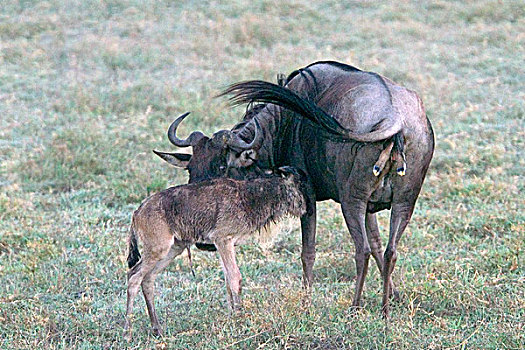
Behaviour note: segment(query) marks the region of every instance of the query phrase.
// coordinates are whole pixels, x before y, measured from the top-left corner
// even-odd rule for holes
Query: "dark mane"
[[[363,71],[351,65],[350,65],[334,61],[327,60],[325,61],[319,61],[312,63],[307,66],[303,68],[298,69],[289,74],[286,80],[286,84],[299,74],[304,70],[309,70],[309,68],[315,65],[322,64],[327,64],[338,68],[345,71],[351,71],[356,72]]]
[[[244,121],[248,121],[250,120],[262,110],[267,104],[265,103],[259,103],[257,104],[251,103],[247,105],[246,111],[242,119]]]
[[[272,83],[256,80],[237,83],[232,85],[222,92],[219,96],[230,95],[229,100],[232,106],[235,106],[247,103],[257,102],[270,103],[277,105],[295,112],[314,123],[322,126],[324,130],[332,134],[334,138],[342,141],[347,140],[345,130],[337,120],[332,117],[313,102],[309,100],[302,98],[292,91],[284,87]]]
[[[265,103],[257,103],[253,102],[248,104],[247,104],[245,113],[242,118],[242,120],[235,125],[232,129],[232,131],[239,130],[245,127],[247,123],[257,115],[267,104]]]

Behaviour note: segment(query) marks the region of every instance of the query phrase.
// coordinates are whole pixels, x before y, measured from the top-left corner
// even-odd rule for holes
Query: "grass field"
[[[525,103],[524,82],[525,12],[522,1],[317,1],[295,0],[283,4],[277,1],[33,0],[3,0],[0,6],[0,349],[212,349],[301,348],[324,349],[523,349],[525,345],[525,213],[524,192]],[[316,279],[310,305],[305,304],[301,286],[300,237],[297,221],[284,222],[272,246],[247,245],[240,248],[238,257],[244,279],[244,311],[237,317],[228,316],[222,274],[216,254],[194,251],[195,279],[190,273],[186,256],[179,257],[158,280],[156,302],[166,337],[153,338],[142,298],[137,299],[132,341],[122,339],[126,278],[126,235],[132,212],[149,192],[187,181],[186,174],[170,167],[151,153],[151,149],[172,150],[164,132],[174,117],[185,111],[194,111],[181,127],[182,136],[197,128],[209,134],[232,125],[241,117],[241,109],[231,110],[213,96],[228,84],[244,79],[275,80],[276,73],[286,73],[320,59],[340,60],[384,75],[420,93],[435,129],[437,148],[413,218],[401,242],[399,259],[393,275],[403,299],[394,306],[390,328],[381,319],[381,282],[376,266],[371,266],[364,293],[364,309],[357,313],[350,312],[355,280],[353,245],[336,202],[321,202],[318,219],[318,253],[314,271]],[[379,217],[384,233],[388,219],[387,211]]]

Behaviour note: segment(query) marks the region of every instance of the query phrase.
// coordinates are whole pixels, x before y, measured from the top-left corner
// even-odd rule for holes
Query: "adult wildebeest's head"
[[[254,134],[252,140],[246,141],[241,138],[237,134],[230,130],[220,130],[209,137],[198,131],[194,131],[187,139],[180,139],[176,134],[177,128],[182,121],[189,115],[189,111],[176,119],[170,126],[168,130],[168,138],[172,144],[178,147],[187,147],[191,146],[193,151],[191,155],[184,153],[153,151],[160,157],[172,165],[178,167],[188,170],[190,175],[189,182],[195,182],[223,176],[227,173],[230,177],[241,178],[245,176],[247,172],[251,172],[258,155],[258,150],[262,143],[262,131],[257,121],[254,121]]]

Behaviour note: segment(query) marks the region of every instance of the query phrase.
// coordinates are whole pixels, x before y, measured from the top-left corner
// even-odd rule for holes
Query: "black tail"
[[[272,103],[297,113],[315,123],[322,126],[325,130],[342,140],[348,140],[348,131],[335,119],[323,110],[313,102],[302,98],[289,89],[275,84],[263,81],[253,80],[233,84],[220,94],[218,96],[232,95],[229,99],[233,106],[254,102]]]
[[[367,133],[359,134],[350,131],[344,128],[337,120],[327,113],[316,104],[310,100],[302,98],[288,88],[271,83],[257,80],[253,80],[234,84],[217,96],[232,95],[229,99],[232,105],[237,105],[254,102],[271,103],[290,110],[297,113],[311,121],[323,127],[324,130],[331,134],[330,139],[336,141],[344,141],[375,142],[389,138],[401,131],[402,127],[401,119],[394,116],[381,120],[376,129]]]
[[[128,267],[130,269],[138,263],[141,257],[138,247],[137,239],[135,231],[132,224],[130,229],[128,245],[128,255],[127,259]]]

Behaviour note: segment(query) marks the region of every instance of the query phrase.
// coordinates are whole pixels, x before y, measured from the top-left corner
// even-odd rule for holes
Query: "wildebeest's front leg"
[[[361,305],[361,297],[365,279],[368,269],[369,258],[371,253],[371,249],[367,237],[365,224],[366,206],[366,200],[350,197],[343,200],[341,204],[343,213],[347,226],[354,241],[356,250],[355,257],[356,269],[357,275],[355,292],[353,306],[357,307]]]
[[[235,249],[233,240],[227,240],[225,241],[218,241],[214,242],[219,253],[224,274],[228,296],[228,303],[231,311],[234,311],[240,308],[241,304],[240,294],[241,292],[241,275],[235,259]]]
[[[315,199],[307,199],[309,200],[307,213],[301,217],[302,243],[302,250],[301,257],[303,269],[303,285],[307,290],[313,285],[313,265],[315,261],[316,249],[316,206]]]

